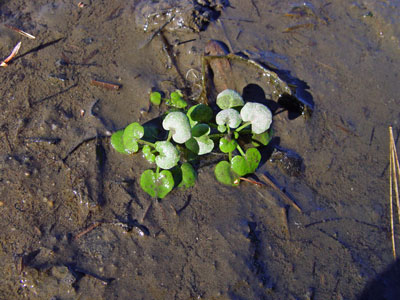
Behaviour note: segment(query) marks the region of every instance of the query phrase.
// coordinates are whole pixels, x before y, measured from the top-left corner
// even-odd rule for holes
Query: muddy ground
[[[192,1],[163,1],[175,7],[169,15],[157,14],[168,9],[152,1],[83,1],[84,7],[78,7],[78,1],[16,1],[1,1],[0,53],[3,60],[20,40],[22,45],[16,59],[1,70],[0,105],[0,299],[370,299],[398,299],[398,267],[393,261],[389,227],[388,126],[393,125],[396,141],[400,131],[399,120],[400,6],[398,1],[307,1],[306,6],[294,1],[230,1],[228,8],[224,2],[203,1],[203,10],[193,7]],[[194,99],[199,91],[195,74],[199,74],[204,47],[209,39],[222,40],[234,52],[242,51],[255,59],[296,79],[315,106],[312,118],[290,118],[286,112],[274,117],[274,127],[280,147],[294,151],[302,158],[301,174],[288,173],[279,164],[265,161],[258,171],[271,177],[303,209],[301,213],[286,204],[278,193],[267,187],[260,187],[244,182],[237,188],[223,186],[214,179],[212,163],[201,166],[196,186],[185,191],[175,190],[160,202],[155,202],[141,190],[138,180],[142,171],[150,166],[139,156],[120,155],[110,147],[108,135],[134,121],[145,122],[161,114],[162,109],[148,107],[148,95],[152,88],[164,91],[188,87],[188,96]],[[239,66],[232,80],[239,92],[255,86],[265,91],[269,86],[249,66]],[[172,15],[176,18],[162,30],[175,56],[177,68],[172,65],[160,36],[152,36]],[[93,78],[122,85],[119,90],[111,90],[90,84]],[[34,40],[23,37],[5,25],[17,27],[36,36]]]

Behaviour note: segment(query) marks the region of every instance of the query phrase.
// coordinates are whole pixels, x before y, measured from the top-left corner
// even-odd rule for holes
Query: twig
[[[393,256],[396,261],[396,250],[394,234],[394,228],[393,209],[393,198],[392,189],[393,191],[392,182],[392,169],[393,171],[392,164],[392,142],[390,139],[390,168],[389,175],[390,173],[389,183],[390,189],[389,193],[390,209],[390,216],[391,232],[391,236],[392,246]]]
[[[0,66],[3,67],[7,67],[8,65],[7,63],[13,59],[17,54],[21,46],[21,42],[19,42],[13,49],[11,53],[5,60],[1,62]]]
[[[400,224],[400,204],[398,184],[398,177],[400,180],[400,169],[395,142],[394,139],[392,126],[389,126],[390,144],[390,173],[389,171],[390,177],[389,182],[390,190],[389,194],[390,202],[390,214],[391,232],[392,248],[394,259],[397,257],[396,250],[395,240],[394,223],[393,211],[394,207],[393,202],[393,189],[395,190],[397,209],[398,216]]]
[[[120,84],[116,84],[92,79],[91,81],[91,85],[97,86],[105,88],[109,90],[118,90],[122,87],[121,86]]]
[[[265,175],[261,173],[257,174],[280,195],[283,199],[283,200],[291,205],[298,211],[302,213],[302,211],[300,207],[291,199],[274,183],[273,183],[271,179],[270,179]]]
[[[77,234],[74,238],[74,240],[77,240],[84,235],[88,233],[97,227],[101,225],[101,223],[99,222],[97,222],[93,224],[86,229]]]
[[[245,181],[246,181],[255,185],[262,186],[264,186],[264,184],[260,182],[258,182],[254,180],[249,179],[244,177],[240,177],[239,179]]]
[[[398,214],[399,222],[400,224],[400,199],[398,185],[398,179],[400,175],[400,167],[397,152],[393,135],[392,127],[390,127],[390,136],[392,147],[392,152],[393,162],[392,160],[393,166],[393,172],[394,178],[393,176],[394,182],[394,186],[396,197],[397,210]]]
[[[4,24],[4,26],[14,31],[15,31],[20,34],[30,39],[36,39],[36,37],[32,35],[17,28],[7,24]]]

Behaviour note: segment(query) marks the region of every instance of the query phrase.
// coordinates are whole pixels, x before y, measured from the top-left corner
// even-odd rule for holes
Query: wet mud
[[[388,126],[393,125],[397,145],[400,132],[399,66],[400,62],[400,7],[398,1],[309,1],[305,4],[283,1],[119,1],[38,1],[0,1],[0,54],[3,61],[20,40],[21,47],[16,57],[1,68],[0,109],[0,299],[398,299],[398,262],[393,262],[390,234],[389,203],[389,149]],[[155,201],[142,191],[139,184],[140,175],[149,165],[138,155],[122,156],[110,147],[110,134],[134,121],[144,123],[160,116],[165,108],[149,107],[149,92],[153,89],[169,92],[179,87],[194,104],[201,94],[202,55],[209,39],[223,42],[229,52],[261,64],[296,90],[297,103],[277,96],[263,72],[243,61],[231,61],[228,82],[248,100],[262,102],[273,108],[274,148],[263,148],[263,161],[256,174],[261,182],[265,174],[280,190],[244,182],[234,188],[217,183],[212,172],[219,155],[200,162],[196,186],[186,190],[175,190],[161,201]],[[207,72],[210,104],[214,100],[220,73],[211,65]],[[11,28],[18,28],[37,37],[30,40]],[[286,201],[284,195],[296,203],[302,212]],[[305,119],[305,108],[312,108],[312,113]]]

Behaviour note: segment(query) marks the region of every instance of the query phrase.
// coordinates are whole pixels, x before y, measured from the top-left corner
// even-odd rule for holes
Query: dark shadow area
[[[368,283],[358,299],[359,300],[400,300],[400,261],[398,258],[394,263],[390,264],[386,270],[381,273],[374,279]]]
[[[276,73],[280,79],[284,81],[292,90],[292,95],[285,94],[278,100],[278,104],[283,108],[288,111],[289,117],[290,120],[294,119],[303,114],[306,118],[311,117],[315,105],[311,93],[307,90],[310,88],[306,82],[295,77],[290,74],[290,71],[277,69],[268,64],[268,62],[256,61],[261,65],[267,69]],[[243,91],[243,97],[246,102],[245,93],[246,92],[248,96],[253,95],[257,91],[249,91],[246,89],[254,89],[253,84],[249,84]],[[235,54],[245,58],[249,59],[249,56],[241,52]],[[259,101],[251,100],[257,102]]]
[[[311,117],[314,107],[314,103],[311,94],[304,90],[301,92],[298,85],[295,92],[296,96],[285,94],[280,97],[277,102],[270,99],[267,99],[264,91],[262,87],[257,84],[252,83],[243,88],[242,96],[245,102],[257,102],[268,106],[274,115],[282,113],[287,111],[289,120],[293,120],[301,116],[307,118]],[[302,99],[297,97],[298,92],[308,96],[304,98],[310,98],[306,101]],[[304,83],[305,84],[304,88],[308,88],[308,86]]]
[[[242,93],[243,100],[246,102],[255,102],[260,103],[266,105],[270,109],[273,114],[275,114],[275,113],[279,107],[279,104],[273,100],[267,99],[264,91],[263,88],[256,84],[251,83],[244,87]]]

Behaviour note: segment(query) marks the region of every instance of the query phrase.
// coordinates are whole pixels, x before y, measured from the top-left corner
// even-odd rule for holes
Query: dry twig
[[[390,189],[389,193],[390,203],[390,215],[391,231],[392,249],[394,258],[395,260],[397,256],[396,251],[395,239],[394,224],[393,209],[394,211],[393,198],[393,188],[395,192],[397,211],[400,225],[400,198],[399,194],[398,181],[400,181],[400,167],[395,143],[393,135],[393,131],[392,126],[389,126],[390,146],[390,170],[389,175],[390,173],[389,183]]]
[[[8,65],[7,63],[13,59],[17,54],[21,46],[21,42],[19,42],[13,49],[11,53],[5,60],[0,63],[0,66],[3,67],[7,67]]]
[[[20,29],[7,24],[4,25],[4,26],[14,31],[15,31],[20,34],[30,39],[36,39],[36,37]]]
[[[93,224],[86,229],[77,234],[74,238],[74,240],[77,240],[84,235],[90,232],[94,229],[102,224],[101,222],[97,222]]]
[[[259,176],[264,180],[266,184],[270,185],[280,196],[285,202],[293,206],[297,211],[302,212],[301,208],[291,199],[270,179],[265,175],[261,173],[257,174]]]

